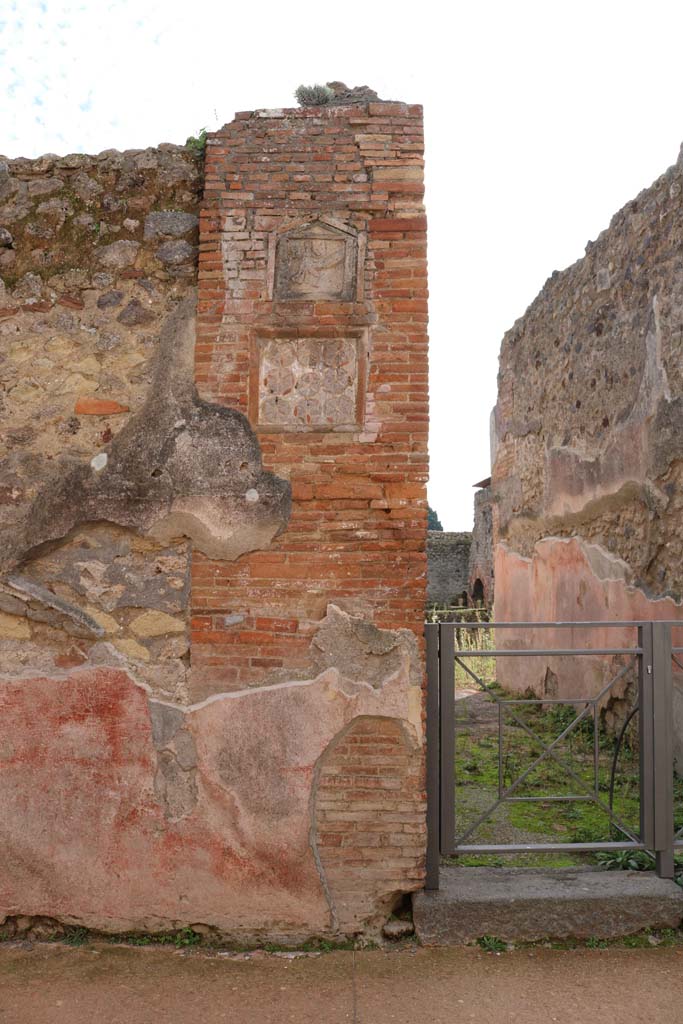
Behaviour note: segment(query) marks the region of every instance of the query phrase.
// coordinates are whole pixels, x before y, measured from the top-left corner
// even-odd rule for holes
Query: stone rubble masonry
[[[481,581],[483,604],[488,608],[493,607],[494,599],[493,534],[491,489],[490,485],[476,491],[474,498],[474,520],[468,570],[468,591],[471,598],[476,600],[477,580]]]
[[[288,529],[267,549],[226,565],[195,555],[192,568],[192,633],[194,673],[203,692],[263,684],[308,671],[310,642],[329,601],[382,627],[421,630],[424,605],[428,404],[426,226],[423,204],[423,135],[421,107],[372,101],[364,106],[245,112],[207,140],[205,199],[201,215],[196,380],[201,396],[248,413],[260,441],[265,467],[291,482],[293,506]],[[312,426],[258,423],[263,352],[298,347],[297,365],[308,364],[324,388],[326,348],[335,364],[335,347],[342,339],[355,344],[357,379],[344,389],[344,397],[355,383],[355,403],[321,429],[314,416]],[[309,288],[305,268],[293,293],[277,283],[297,279],[281,262],[296,243],[300,260],[317,251],[339,253],[336,267],[315,266],[322,286]],[[306,392],[305,374],[289,367],[273,385],[285,401],[296,387]],[[297,243],[297,235],[315,235],[309,243]],[[238,625],[231,623],[234,614],[245,616]]]
[[[428,575],[427,598],[428,602],[444,606],[468,603],[468,577],[472,538],[471,532],[454,532],[428,531],[427,542],[427,553]]]
[[[536,299],[503,338],[494,418],[492,490],[495,544],[495,618],[501,620],[683,618],[683,276],[680,269],[683,240],[683,160],[676,164],[614,216],[608,228],[587,245],[584,257],[562,272],[554,272]],[[558,683],[550,673],[554,688],[567,695],[583,681],[570,674]],[[514,659],[503,659],[505,672],[515,675]],[[560,639],[545,633],[545,647]]]
[[[474,499],[474,522],[472,532],[453,532],[429,531],[427,538],[427,552],[428,574],[427,598],[429,603],[444,606],[463,605],[483,605],[487,608],[492,608],[494,589],[491,486],[485,486],[476,491]]]
[[[96,659],[130,659],[138,674],[167,697],[186,699],[189,547],[181,537],[160,545],[107,523],[79,526],[57,548],[26,550],[41,541],[40,519],[48,529],[85,506],[75,489],[63,484],[98,458],[111,458],[112,446],[140,415],[155,389],[163,326],[183,302],[192,300],[196,287],[199,210],[203,180],[201,163],[184,147],[167,144],[151,149],[13,159],[0,158],[0,570],[8,572],[8,556],[20,577],[49,589],[66,604],[57,608],[0,580],[0,608],[22,617],[13,625],[0,622],[0,659],[3,673],[62,670]],[[184,625],[168,637],[138,639],[129,631],[129,623],[145,608],[164,610]],[[64,613],[64,608],[84,609],[107,622],[100,638]],[[164,259],[163,245],[177,240],[186,244],[184,260],[170,264]],[[150,447],[136,444],[144,461]],[[67,491],[56,503],[54,487]],[[101,506],[106,520],[112,509]]]
[[[167,930],[189,926],[237,940],[303,941],[313,935],[375,934],[404,894],[423,884],[425,837],[422,625],[426,583],[427,363],[426,225],[422,200],[422,120],[420,107],[366,100],[349,106],[243,114],[209,139],[205,166],[184,147],[0,161],[0,818],[0,920],[43,919],[115,932]]]

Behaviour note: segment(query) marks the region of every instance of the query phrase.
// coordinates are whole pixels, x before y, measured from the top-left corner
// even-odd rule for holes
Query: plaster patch
[[[310,844],[310,797],[315,765],[325,747],[358,716],[408,719],[410,681],[405,671],[389,679],[380,691],[366,685],[334,702],[325,698],[339,687],[339,673],[329,670],[308,681],[220,695],[188,710],[150,697],[149,689],[119,668],[89,666],[48,677],[4,681],[1,689],[5,727],[13,739],[14,759],[1,763],[0,808],[3,822],[3,862],[13,867],[4,875],[0,914],[50,912],[103,931],[162,930],[202,921],[236,937],[257,936],[261,928],[288,941],[331,933],[328,907]],[[369,885],[357,906],[368,922],[376,917],[375,889]],[[420,884],[421,849],[415,852],[415,886]],[[104,797],[111,792],[113,772],[118,780],[116,802]],[[60,778],[59,800],[55,803],[54,774]]]

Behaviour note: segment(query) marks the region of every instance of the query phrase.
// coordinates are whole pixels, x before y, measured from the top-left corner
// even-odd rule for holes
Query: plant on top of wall
[[[312,86],[299,85],[294,94],[296,99],[300,106],[319,106],[328,104],[335,94],[332,89],[325,85],[316,84]]]
[[[187,138],[185,146],[192,151],[194,155],[200,158],[204,156],[206,146],[207,134],[207,128],[203,127],[199,131],[197,136],[191,136]]]

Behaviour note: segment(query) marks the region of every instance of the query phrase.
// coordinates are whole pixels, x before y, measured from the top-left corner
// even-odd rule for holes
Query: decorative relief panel
[[[252,418],[261,428],[282,431],[356,429],[362,418],[362,385],[365,359],[360,337],[272,337],[259,339],[254,369],[257,373],[257,387],[252,389]]]
[[[345,301],[354,301],[357,296],[358,238],[352,231],[336,227],[322,221],[315,221],[284,233],[276,240],[273,295],[277,300],[298,300],[315,299]]]

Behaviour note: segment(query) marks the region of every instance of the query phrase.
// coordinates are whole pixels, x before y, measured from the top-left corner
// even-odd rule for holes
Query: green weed
[[[639,871],[652,870],[655,858],[643,851],[622,850],[613,852],[609,851],[595,854],[597,863],[606,870],[622,870]]]
[[[266,943],[261,947],[267,952],[290,952],[294,951],[305,952],[330,952],[338,950],[353,950],[356,945],[353,939],[338,942],[322,939],[313,939],[293,947],[291,946],[273,943]]]
[[[189,925],[174,935],[174,943],[177,948],[198,945],[201,941],[202,937],[191,928]]]
[[[85,927],[71,927],[66,929],[65,933],[62,937],[62,941],[68,945],[77,947],[85,945],[90,940],[90,933]]]
[[[477,939],[477,943],[481,949],[487,952],[492,952],[499,953],[507,950],[507,944],[502,940],[494,936],[486,935]]]
[[[152,944],[155,940],[153,936],[145,934],[131,933],[132,934],[127,934],[112,936],[110,937],[111,941],[136,946],[144,946]]]

